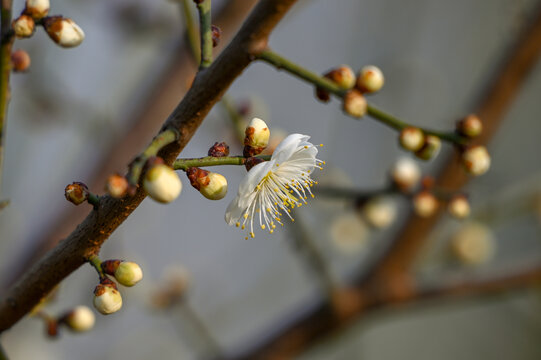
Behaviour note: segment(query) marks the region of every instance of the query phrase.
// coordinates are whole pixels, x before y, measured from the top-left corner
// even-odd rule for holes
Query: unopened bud
[[[208,154],[208,156],[217,157],[221,157],[228,156],[229,154],[229,146],[224,142],[217,142],[209,149]]]
[[[122,261],[118,266],[113,275],[118,282],[123,285],[129,287],[133,286],[139,282],[143,278],[143,274],[142,270],[138,264],[134,262]]]
[[[441,141],[439,137],[431,135],[426,135],[424,143],[420,150],[416,151],[415,154],[418,158],[425,160],[429,160],[435,158],[438,154],[441,148]]]
[[[492,231],[485,225],[478,223],[469,223],[462,227],[451,239],[451,250],[458,260],[467,265],[478,265],[487,262],[494,256],[495,250],[495,241]]]
[[[486,147],[479,145],[478,146],[474,146],[467,149],[462,153],[462,162],[469,173],[475,176],[481,175],[485,173],[490,169],[491,159]]]
[[[419,167],[416,162],[409,158],[404,157],[398,160],[394,166],[391,172],[391,176],[395,185],[403,192],[408,192],[412,190],[417,184],[420,180],[421,174]]]
[[[390,199],[385,197],[378,196],[378,197],[373,198],[366,203],[363,208],[363,214],[368,223],[373,227],[381,229],[390,226],[395,219],[397,212],[396,203]]]
[[[65,195],[66,199],[76,205],[79,205],[87,200],[89,196],[89,192],[88,188],[85,183],[79,182],[74,182],[66,186],[65,191]]]
[[[378,67],[374,66],[364,66],[360,71],[357,78],[356,83],[356,88],[363,93],[371,93],[379,91],[383,87],[384,83],[384,77],[382,71]]]
[[[413,200],[413,204],[414,210],[417,215],[421,217],[429,217],[433,215],[436,211],[438,207],[438,201],[432,193],[428,191],[422,191],[414,196]]]
[[[144,176],[143,185],[144,189],[152,199],[161,203],[168,203],[176,199],[179,195],[182,189],[182,184],[178,176],[172,168],[164,164],[156,164],[149,169]]]
[[[22,72],[26,71],[30,67],[31,61],[31,59],[28,53],[21,49],[17,49],[19,50],[14,51],[11,55],[12,70],[15,72]]]
[[[12,27],[16,37],[19,38],[25,38],[30,37],[33,33],[35,29],[35,23],[32,17],[23,14],[16,19],[12,23]]]
[[[350,90],[345,94],[343,101],[343,110],[348,114],[354,117],[361,117],[365,115],[367,110],[367,103],[365,98],[359,91],[355,90]]]
[[[212,39],[213,47],[217,47],[219,44],[221,36],[222,31],[221,30],[218,26],[214,25],[212,25],[211,28],[212,35]]]
[[[72,20],[68,18],[64,18],[61,16],[51,16],[53,17],[48,17],[43,20],[43,25],[50,38],[57,44],[66,48],[78,46],[83,41],[85,37],[83,30]]]
[[[51,319],[47,319],[45,324],[46,326],[46,333],[49,337],[54,338],[58,336],[58,323],[56,319],[49,318]]]
[[[223,175],[216,173],[197,168],[189,168],[186,172],[192,186],[200,192],[205,198],[212,200],[219,200],[225,197],[227,193],[227,179]]]
[[[127,194],[129,185],[127,180],[125,177],[118,174],[112,174],[108,179],[106,185],[106,190],[109,195],[114,198],[122,198]]]
[[[49,0],[26,0],[26,5],[24,10],[24,14],[28,15],[37,20],[38,20],[44,17],[48,14],[50,6]]]
[[[77,306],[67,314],[61,317],[61,323],[65,324],[70,330],[78,332],[82,332],[90,330],[94,326],[95,320],[94,314],[91,309],[86,306]]]
[[[256,155],[261,153],[265,148],[268,144],[270,135],[270,131],[266,123],[262,120],[258,118],[253,118],[247,127],[245,131],[244,148],[244,156],[247,157]]]
[[[467,198],[463,195],[456,195],[449,201],[448,206],[448,210],[450,214],[454,217],[458,219],[462,219],[468,217],[470,213],[470,206]]]
[[[330,101],[330,93],[325,90],[321,88],[317,87],[315,89],[315,94],[316,98],[320,100],[321,102],[326,103]]]
[[[422,130],[418,128],[414,127],[405,127],[401,132],[399,136],[399,143],[405,150],[414,152],[419,150],[423,147],[425,140],[425,136]]]
[[[110,284],[102,284],[97,285],[94,291],[93,305],[101,314],[106,315],[113,313],[119,310],[122,306],[122,298],[118,290]]]
[[[351,89],[355,85],[356,79],[354,72],[349,66],[345,65],[340,66],[331,70],[323,76],[335,82],[339,87],[345,89]]]
[[[470,114],[458,122],[456,128],[458,133],[464,136],[471,138],[479,136],[482,132],[483,125],[481,121],[478,116],[474,114]]]

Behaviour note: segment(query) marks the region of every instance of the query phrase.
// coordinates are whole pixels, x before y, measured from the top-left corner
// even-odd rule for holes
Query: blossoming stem
[[[332,81],[313,72],[289,60],[269,49],[266,49],[258,54],[257,58],[266,62],[274,66],[279,70],[283,69],[291,74],[300,78],[334,95],[339,98],[343,98],[347,92]],[[407,127],[411,127],[412,125],[394,116],[383,111],[372,105],[368,105],[367,110],[367,114],[386,125],[399,131]],[[466,143],[466,139],[452,132],[442,132],[421,128],[424,133],[436,136],[448,142],[460,145]]]
[[[4,152],[4,146],[6,122],[7,116],[8,104],[10,96],[10,91],[9,82],[11,70],[11,50],[15,38],[11,29],[12,0],[1,0],[1,7],[0,52],[0,189],[1,191],[2,179],[2,175]]]
[[[191,8],[191,4],[192,0],[181,0],[181,11],[184,19],[187,36],[191,51],[193,55],[196,62],[199,62],[201,56],[200,51],[199,37],[196,25],[192,15]]]
[[[181,315],[188,321],[189,325],[195,334],[197,339],[200,339],[203,343],[205,348],[206,354],[202,354],[205,358],[214,359],[221,358],[220,354],[222,353],[221,349],[217,342],[212,335],[208,328],[204,322],[197,313],[185,299],[180,304]]]
[[[209,156],[207,157],[197,158],[177,159],[173,164],[173,169],[186,171],[189,167],[205,167],[209,166],[232,165],[245,165],[246,158],[239,156],[217,157],[213,157]],[[271,155],[261,155],[256,157],[266,161],[270,160]]]
[[[196,5],[199,12],[200,25],[201,47],[201,56],[200,69],[206,68],[210,66],[212,62],[212,54],[213,44],[212,40],[211,19],[211,0],[204,0]]]
[[[229,118],[233,125],[236,137],[240,144],[244,145],[245,129],[246,125],[242,122],[243,119],[241,114],[237,110],[234,103],[230,97],[226,95],[224,95],[221,100],[220,103],[223,107],[227,113]]]
[[[144,166],[147,160],[152,156],[156,156],[161,149],[167,145],[172,143],[178,140],[180,136],[178,132],[174,129],[167,129],[155,137],[151,143],[132,163],[127,178],[129,183],[131,187],[136,187],[138,183]]]
[[[100,259],[97,255],[92,255],[88,257],[88,262],[94,267],[98,274],[100,279],[101,280],[106,278],[106,275],[102,269],[101,266],[102,261]]]

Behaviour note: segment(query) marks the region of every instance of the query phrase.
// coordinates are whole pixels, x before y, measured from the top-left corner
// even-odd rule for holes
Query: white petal
[[[274,160],[279,164],[289,159],[291,156],[297,149],[300,144],[307,141],[310,137],[306,135],[298,134],[291,134],[284,139],[276,148],[272,156],[272,160]]]
[[[232,225],[238,221],[242,215],[244,211],[244,208],[239,207],[239,203],[240,197],[236,196],[234,200],[228,205],[225,215],[225,221],[230,225]]]
[[[238,195],[245,196],[251,194],[256,187],[267,173],[271,169],[275,162],[271,160],[272,161],[266,161],[256,165],[250,170],[242,181],[239,186]]]

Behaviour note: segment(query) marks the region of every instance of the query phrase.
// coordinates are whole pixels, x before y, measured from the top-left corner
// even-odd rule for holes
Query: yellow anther
[[[272,224],[272,229],[275,229],[276,227],[276,225]]]
[[[261,229],[265,230],[263,229],[265,229],[265,225],[263,224],[261,225]]]
[[[274,230],[270,229],[272,230],[269,230],[270,234],[272,234]]]
[[[256,235],[252,232],[250,232],[251,239],[252,238],[256,237],[254,236]]]
[[[237,222],[236,225],[236,227],[239,227],[240,226],[240,222]]]
[[[315,198],[315,195],[313,194],[310,195],[312,196],[310,197]]]
[[[245,240],[248,240],[248,237],[245,237]]]
[[[304,148],[307,149],[308,149],[308,146],[305,145]]]
[[[243,231],[245,229],[245,225],[243,224],[241,228]]]
[[[325,146],[323,144],[319,144],[320,148],[321,147]]]
[[[294,218],[290,219],[293,221],[291,222],[295,222],[295,219]]]

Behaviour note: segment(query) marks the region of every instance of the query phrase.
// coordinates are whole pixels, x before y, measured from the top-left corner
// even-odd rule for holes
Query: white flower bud
[[[462,155],[462,161],[467,171],[471,174],[475,176],[481,175],[485,173],[489,170],[491,162],[490,156],[486,148],[483,146],[478,145],[469,148],[464,151]]]
[[[439,137],[431,135],[425,135],[425,141],[421,149],[415,152],[415,155],[419,158],[425,160],[429,160],[434,158],[438,155],[441,148],[441,141]]]
[[[342,65],[334,69],[333,69],[323,76],[329,79],[336,83],[339,87],[346,89],[352,89],[356,82],[356,78],[354,72],[348,65]]]
[[[428,191],[422,191],[413,197],[413,202],[414,210],[417,215],[421,217],[429,217],[434,214],[438,207],[438,201],[432,193]]]
[[[114,198],[120,198],[124,197],[127,193],[129,185],[127,179],[123,176],[117,174],[113,174],[108,178],[106,186],[106,191]]]
[[[107,286],[99,284],[94,291],[94,295],[93,304],[96,309],[102,314],[107,315],[115,312],[119,310],[122,306],[122,298],[119,291],[110,286]]]
[[[201,194],[206,198],[212,200],[220,200],[226,196],[228,187],[227,183],[227,179],[222,175],[218,173],[210,172],[208,175],[209,182],[208,185],[203,185],[200,190]]]
[[[421,129],[414,127],[405,127],[401,132],[399,136],[399,141],[401,146],[406,150],[414,152],[419,150],[423,147],[425,140],[424,134]]]
[[[374,66],[366,66],[361,69],[357,78],[356,87],[363,93],[371,93],[379,91],[383,87],[384,83],[384,77],[382,71],[378,67]]]
[[[134,286],[137,283],[143,278],[143,273],[141,267],[137,263],[133,262],[125,261],[121,261],[114,273],[115,279],[121,284],[128,287]]]
[[[449,213],[454,217],[458,219],[462,219],[468,217],[470,213],[470,207],[469,203],[467,199],[463,194],[455,196],[449,201],[448,208]]]
[[[38,20],[44,17],[48,14],[50,6],[49,0],[26,0],[26,6],[24,12],[26,14],[37,20]]]
[[[390,226],[395,219],[396,218],[397,210],[395,202],[388,198],[379,196],[368,201],[364,206],[362,211],[365,218],[370,225],[376,228],[381,229]]]
[[[32,17],[23,14],[16,19],[12,23],[12,27],[16,37],[19,38],[25,38],[30,37],[33,33],[35,29],[35,23]]]
[[[178,176],[172,168],[164,164],[158,164],[151,167],[145,174],[143,182],[143,186],[148,195],[156,201],[163,203],[168,203],[176,199],[179,195],[182,189],[182,184]]]
[[[367,103],[365,98],[359,91],[355,90],[351,90],[344,95],[343,104],[343,110],[348,114],[354,117],[361,117],[365,115],[367,111]]]
[[[451,250],[458,260],[467,265],[477,265],[488,262],[494,255],[495,251],[495,241],[492,231],[485,225],[478,223],[469,223],[462,227],[451,239]]]
[[[332,243],[341,253],[348,254],[354,254],[358,252],[366,245],[369,232],[365,223],[358,215],[359,214],[350,211],[350,212],[337,216],[332,222],[329,230]]]
[[[471,138],[479,136],[482,132],[483,125],[480,119],[474,114],[470,114],[463,119],[458,122],[456,127],[459,134],[463,135],[467,137]]]
[[[268,144],[270,135],[270,131],[266,123],[261,119],[257,118],[253,118],[246,128],[245,133],[244,145],[259,149],[263,150]]]
[[[409,158],[404,157],[398,160],[394,166],[391,173],[392,178],[395,185],[401,190],[407,192],[412,190],[416,186],[420,179],[421,175],[420,169],[416,162]]]
[[[69,329],[74,331],[81,332],[87,331],[91,329],[94,325],[95,321],[95,316],[91,309],[86,306],[78,306],[71,311],[63,318],[63,322],[67,325]]]
[[[85,35],[83,31],[73,20],[59,16],[44,18],[43,24],[46,31],[50,38],[57,44],[66,48],[78,46],[84,39]]]

